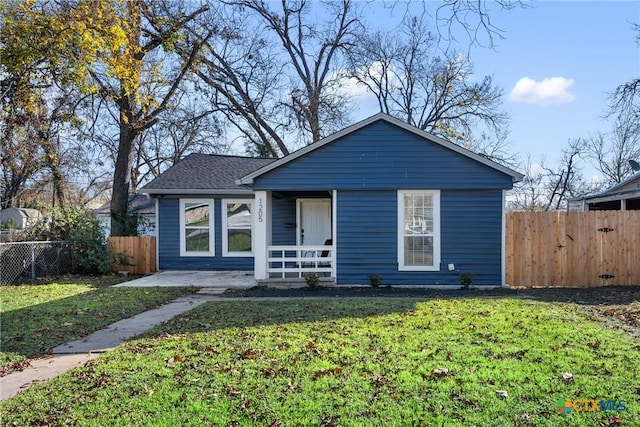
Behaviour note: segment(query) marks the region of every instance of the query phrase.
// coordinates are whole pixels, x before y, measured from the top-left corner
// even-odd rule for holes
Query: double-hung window
[[[222,200],[222,226],[223,234],[222,238],[223,250],[223,256],[252,256],[253,250],[253,223],[252,208],[253,204],[251,200]]]
[[[440,269],[440,192],[435,190],[400,190],[398,194],[398,262],[399,270],[430,271],[436,271]]]
[[[211,199],[180,199],[180,250],[181,256],[215,256],[214,223],[214,201]]]

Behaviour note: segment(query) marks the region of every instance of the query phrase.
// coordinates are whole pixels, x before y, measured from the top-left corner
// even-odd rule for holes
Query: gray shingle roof
[[[222,190],[226,191],[233,190],[248,190],[236,184],[236,180],[276,160],[272,158],[255,158],[235,156],[200,154],[195,153],[189,155],[161,174],[142,188],[139,192],[159,194],[164,189],[174,193],[178,190]]]
[[[155,213],[155,201],[143,194],[129,195],[129,212],[135,212],[142,215],[146,214],[150,215]],[[110,215],[110,202],[106,202],[101,206],[93,211],[93,213],[98,214],[103,214]]]

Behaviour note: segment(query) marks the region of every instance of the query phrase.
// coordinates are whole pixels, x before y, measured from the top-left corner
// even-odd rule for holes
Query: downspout
[[[159,239],[159,229],[160,231],[159,222],[159,199],[155,197],[155,236],[156,242],[155,240],[156,246],[155,250],[156,264],[156,271],[160,271],[159,264],[159,246],[160,248]]]

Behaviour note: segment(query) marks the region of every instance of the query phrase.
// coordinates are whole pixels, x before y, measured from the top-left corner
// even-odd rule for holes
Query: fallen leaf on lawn
[[[444,367],[442,368],[437,368],[433,370],[433,374],[437,377],[441,377],[445,376],[449,374],[449,372],[448,368],[444,368]]]
[[[377,374],[373,374],[372,377],[373,382],[378,386],[379,386],[383,385],[386,381],[386,379],[382,376]]]
[[[312,341],[308,341],[307,345],[308,345],[309,348],[315,348],[315,343]]]
[[[573,374],[568,372],[564,372],[563,374],[562,372],[562,376],[565,382],[571,382],[573,379]]]
[[[343,368],[337,367],[329,369],[322,369],[314,372],[313,378],[316,379],[322,376],[328,375],[341,373]]]
[[[231,395],[237,395],[241,394],[241,392],[240,390],[229,385],[226,385],[225,388],[226,392]]]
[[[508,392],[504,390],[496,390],[496,393],[499,397],[506,398],[508,397]]]
[[[74,324],[69,322],[65,322],[61,325],[65,327],[71,326]]]
[[[277,344],[276,349],[279,350],[285,350],[289,348],[290,346],[290,344],[286,342],[281,342]]]
[[[176,355],[169,358],[168,358],[166,362],[168,367],[172,367],[175,366],[175,362],[178,362],[183,360],[185,358],[181,355]]]
[[[622,425],[623,423],[622,419],[620,417],[614,416],[611,421],[610,425],[614,425],[612,424],[618,425]]]
[[[256,355],[255,350],[254,350],[250,348],[241,353],[240,356],[240,357],[244,359],[248,359],[252,360],[256,359]]]
[[[205,349],[205,351],[210,352],[214,351],[214,348],[210,345],[208,345]]]

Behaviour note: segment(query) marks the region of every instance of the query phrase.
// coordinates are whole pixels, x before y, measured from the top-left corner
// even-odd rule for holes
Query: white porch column
[[[332,242],[333,246],[332,253],[333,257],[332,270],[331,276],[337,280],[337,218],[337,190],[333,190],[332,193]]]
[[[254,253],[254,276],[256,280],[268,279],[268,252],[267,247],[271,245],[272,235],[271,216],[272,218],[272,197],[270,191],[255,191],[255,236],[254,240],[255,244]]]

